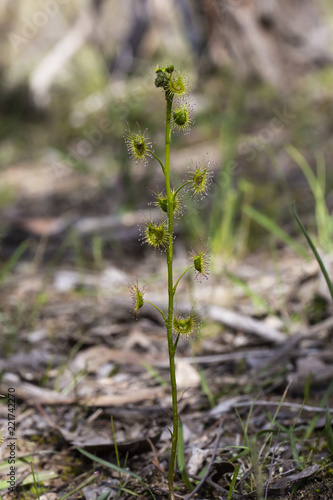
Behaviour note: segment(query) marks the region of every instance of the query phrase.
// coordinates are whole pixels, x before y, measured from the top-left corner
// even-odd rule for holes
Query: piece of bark
[[[35,402],[39,402],[42,404],[52,405],[73,404],[77,400],[73,397],[66,396],[52,390],[39,387],[35,385],[25,382],[20,381],[10,385],[15,387],[15,396],[19,399],[26,401],[29,403],[34,404]],[[0,385],[0,393],[7,393],[9,385],[4,377]]]

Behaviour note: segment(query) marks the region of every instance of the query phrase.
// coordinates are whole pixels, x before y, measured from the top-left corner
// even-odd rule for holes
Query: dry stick
[[[220,492],[227,495],[229,494],[229,491],[219,485],[209,478],[205,481],[215,489]],[[240,495],[236,493],[233,493],[232,496],[233,499],[240,500],[241,500],[248,498],[243,495]],[[190,478],[198,479],[200,480],[201,479],[199,476],[195,475],[189,475]]]
[[[40,403],[38,402],[34,402],[35,406],[39,412],[40,414],[51,428],[59,432],[60,435],[67,440],[70,441],[75,437],[75,434],[66,430],[61,428],[58,424],[54,422],[42,407]]]
[[[258,349],[246,351],[240,351],[232,353],[225,353],[213,355],[193,357],[187,357],[181,358],[188,363],[205,363],[207,364],[231,361],[250,356],[260,356],[265,357],[270,356],[269,359],[263,361],[262,366],[258,369],[261,370],[267,364],[271,365],[291,354],[292,349],[296,347],[301,341],[312,337],[323,330],[333,327],[333,316],[332,316],[301,332],[302,331],[292,334],[291,338],[286,338],[285,342],[278,347],[275,351],[272,349]],[[260,323],[257,320],[256,323]]]
[[[152,441],[148,436],[147,439],[147,440],[151,448],[154,455],[153,459],[152,461],[156,468],[164,475],[166,475],[166,472],[161,466],[158,458],[157,451]]]
[[[225,419],[221,418],[217,431],[217,433],[213,451],[211,459],[209,465],[205,474],[199,483],[195,488],[189,495],[184,498],[184,500],[189,500],[194,496],[197,491],[199,491],[207,479],[210,472],[210,470],[213,464],[216,457],[217,451],[219,444],[221,436],[221,434],[222,424],[224,420]]]
[[[228,495],[229,493],[229,491],[222,487],[218,484],[213,481],[209,478],[207,479],[207,483],[220,492]],[[247,498],[243,495],[240,495],[236,493],[232,493],[232,498],[239,500],[245,499]]]
[[[240,351],[232,353],[225,353],[213,355],[193,357],[184,357],[182,359],[191,364],[200,363],[205,364],[225,362],[236,360],[251,356],[256,356],[269,357],[269,359],[264,359],[258,370],[261,371],[266,365],[270,366],[291,354],[292,350],[301,341],[312,337],[324,329],[333,327],[333,316],[332,316],[313,326],[302,332],[295,333],[289,338],[285,337],[285,341],[275,351],[272,349],[260,349],[245,351]],[[239,319],[239,315],[228,310],[228,314],[225,318],[223,314],[218,317],[214,314],[212,319],[220,322],[231,328],[235,328],[240,326]],[[260,334],[265,325],[254,319],[252,323],[247,323],[251,327],[252,331],[247,331],[247,333],[252,333],[259,334],[256,328],[260,323]],[[242,320],[247,321],[253,318],[248,318],[244,316]],[[274,330],[274,332],[283,335],[280,331]],[[228,315],[228,322],[225,320]],[[220,308],[217,309],[221,312]],[[221,311],[227,311],[223,309]],[[234,319],[236,321],[230,321]]]
[[[263,357],[267,358],[275,353],[273,349],[253,349],[251,350],[217,354],[201,356],[191,357],[182,357],[182,361],[183,361],[189,364],[210,364],[227,362],[232,361],[242,360],[249,357],[257,357],[255,358]]]
[[[299,342],[308,338],[312,337],[324,329],[333,327],[333,316],[332,316],[313,326],[303,332],[299,332],[295,334],[284,343],[268,361],[263,363],[258,370],[262,370],[266,365],[271,366],[282,359],[289,355],[292,349],[296,347]]]
[[[247,401],[235,403],[234,407],[240,407],[253,406],[251,405],[258,406],[277,406],[293,408],[297,409],[301,409],[305,411],[312,412],[310,411],[317,412],[322,412],[326,414],[327,408],[318,407],[314,407],[297,403],[285,402],[280,403],[280,402],[261,400],[254,401]],[[328,409],[333,413],[333,407]]]
[[[259,321],[247,316],[234,312],[222,307],[210,306],[208,309],[208,315],[211,321],[219,322],[231,328],[242,331],[245,333],[253,334],[253,333],[267,341],[279,344],[283,343],[287,335]]]

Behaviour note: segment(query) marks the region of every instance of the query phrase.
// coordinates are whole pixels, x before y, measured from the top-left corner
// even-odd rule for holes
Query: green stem
[[[165,321],[167,321],[165,316],[162,310],[159,308],[153,303],[149,301],[144,300],[144,303],[147,304],[148,304],[155,308],[162,316],[165,323],[167,322]]]
[[[191,266],[190,266],[180,275],[175,284],[173,288],[173,293],[175,294],[177,287],[179,283],[182,278],[186,273],[188,270],[194,267],[192,264]]]
[[[171,448],[169,470],[168,476],[169,492],[169,496],[170,500],[175,500],[174,485],[174,479],[178,437],[178,415],[177,392],[175,369],[175,348],[173,344],[173,315],[174,299],[173,276],[173,210],[169,171],[170,154],[171,132],[170,126],[171,120],[172,100],[167,98],[166,115],[165,155],[165,163],[164,172],[167,200],[168,233],[169,237],[167,252],[168,284],[168,307],[167,330],[169,360],[170,378],[172,398],[173,428],[171,438]]]
[[[188,181],[186,182],[182,185],[175,191],[175,195],[177,195],[179,191],[189,184],[193,183],[191,182],[193,181]]]
[[[155,155],[155,154],[152,150],[148,150],[156,160],[160,163],[163,173],[164,173],[165,169],[164,165],[163,164],[157,155]]]

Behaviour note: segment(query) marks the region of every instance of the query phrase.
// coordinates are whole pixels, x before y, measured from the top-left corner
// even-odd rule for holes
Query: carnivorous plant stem
[[[172,400],[173,426],[171,437],[171,448],[169,469],[168,478],[170,500],[175,500],[174,489],[174,479],[176,455],[177,451],[178,433],[178,415],[177,392],[175,369],[175,347],[173,343],[173,305],[174,299],[173,276],[173,216],[172,197],[170,183],[169,168],[170,152],[171,134],[170,125],[171,121],[172,99],[166,99],[167,104],[166,109],[166,124],[165,147],[165,162],[164,171],[167,201],[167,207],[168,229],[169,240],[167,248],[168,287],[168,308],[167,329],[170,377]]]
[[[158,161],[162,169],[163,173],[164,173],[165,168],[163,164],[159,158],[158,157],[152,150],[148,150],[151,155]]]

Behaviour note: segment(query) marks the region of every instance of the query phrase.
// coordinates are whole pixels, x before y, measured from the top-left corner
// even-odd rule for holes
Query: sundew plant
[[[164,94],[166,108],[165,131],[165,151],[164,162],[155,154],[152,148],[152,143],[146,131],[139,131],[135,133],[128,129],[125,134],[125,139],[130,156],[134,161],[147,164],[149,158],[155,158],[162,169],[165,182],[165,191],[157,193],[154,205],[162,211],[162,221],[151,220],[147,221],[142,230],[142,239],[149,247],[165,250],[168,276],[168,311],[164,312],[152,302],[145,300],[146,289],[135,283],[130,287],[136,314],[147,303],[159,311],[166,326],[169,360],[170,379],[172,398],[173,426],[171,432],[171,447],[168,478],[169,492],[169,499],[175,499],[174,482],[179,424],[177,398],[177,388],[175,370],[175,356],[178,343],[181,337],[187,338],[198,332],[200,321],[195,311],[183,314],[174,311],[174,301],[178,285],[183,277],[190,269],[194,269],[196,279],[200,281],[207,278],[209,273],[209,257],[207,247],[191,251],[189,255],[189,265],[179,277],[174,278],[173,263],[174,218],[183,216],[181,193],[185,189],[189,190],[192,196],[205,197],[212,179],[209,160],[205,159],[188,171],[188,177],[180,187],[173,186],[170,180],[170,149],[172,132],[178,132],[187,131],[193,122],[188,80],[182,73],[176,72],[173,65],[165,67],[156,67],[155,87],[161,88]]]

